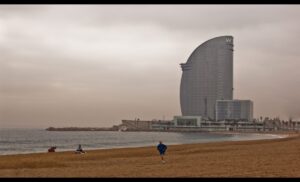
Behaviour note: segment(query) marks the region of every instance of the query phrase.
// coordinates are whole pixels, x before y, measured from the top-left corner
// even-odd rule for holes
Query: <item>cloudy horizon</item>
[[[59,127],[75,126],[84,127],[107,127],[121,123],[121,119],[132,119],[139,118],[143,120],[162,119],[171,119],[175,115],[181,115],[179,99],[179,86],[182,72],[179,65],[185,62],[196,47],[211,38],[231,34],[234,38],[234,99],[251,99],[254,103],[254,117],[279,117],[286,120],[290,117],[300,120],[300,84],[299,59],[300,53],[298,44],[300,28],[299,22],[300,6],[294,5],[0,5],[0,12],[0,113],[0,127],[38,127],[42,128],[50,126]]]

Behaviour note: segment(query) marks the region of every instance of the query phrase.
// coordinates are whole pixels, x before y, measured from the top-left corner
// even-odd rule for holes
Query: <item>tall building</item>
[[[216,119],[217,121],[226,120],[239,120],[252,121],[253,117],[253,102],[250,100],[217,100],[216,103]]]
[[[183,72],[182,75],[180,87],[180,99],[181,111],[183,116],[201,116],[205,118],[215,119],[216,100],[233,100],[233,36],[221,36],[208,40],[196,48],[189,57],[186,63],[182,63],[181,66]]]

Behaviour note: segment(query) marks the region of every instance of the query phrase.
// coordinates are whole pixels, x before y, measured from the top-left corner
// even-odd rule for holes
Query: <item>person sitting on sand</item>
[[[48,150],[48,152],[55,152],[56,147],[54,146],[55,147],[50,147]]]
[[[167,146],[162,143],[162,141],[159,141],[159,145],[157,147],[158,152],[159,151],[161,158],[162,162],[165,163],[164,158],[165,153],[167,149]]]
[[[81,146],[81,145],[80,143],[75,153],[81,154],[86,153],[85,150],[84,152]]]

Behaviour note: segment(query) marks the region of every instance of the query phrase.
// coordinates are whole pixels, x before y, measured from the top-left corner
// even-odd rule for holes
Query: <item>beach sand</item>
[[[165,157],[166,163],[162,163],[155,146],[149,147],[114,149],[95,150],[89,151],[85,154],[74,154],[74,152],[64,152],[14,155],[0,156],[0,177],[300,177],[300,135],[294,135],[286,138],[250,141],[219,142],[196,144],[172,145],[169,146]]]

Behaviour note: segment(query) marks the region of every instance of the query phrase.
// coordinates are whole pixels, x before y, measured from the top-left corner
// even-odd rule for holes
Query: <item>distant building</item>
[[[201,116],[174,116],[173,123],[174,121],[174,127],[200,127],[201,125],[201,118],[202,120]]]
[[[166,130],[170,128],[171,127],[173,127],[174,123],[173,121],[163,120],[165,121],[159,120],[153,120],[151,121],[147,120],[143,120],[137,119],[135,120],[122,120],[122,124],[119,125],[119,130],[136,131],[141,131],[154,130],[158,129],[159,130]]]
[[[229,120],[239,120],[252,121],[253,119],[253,102],[250,100],[217,100],[216,103],[216,121]]]
[[[229,100],[233,99],[233,36],[222,36],[220,37],[216,37],[205,42],[196,48],[189,57],[186,63],[182,63],[181,66],[183,72],[182,74],[180,88],[180,99],[181,111],[183,116],[201,116],[204,118],[215,119],[215,108],[216,100],[224,99]]]
[[[151,125],[152,121],[144,121],[137,119],[139,120],[122,120],[122,125],[123,127],[127,126],[125,127],[130,130],[131,129],[135,129],[135,130],[139,129],[143,130],[141,129],[150,129],[151,127]]]

